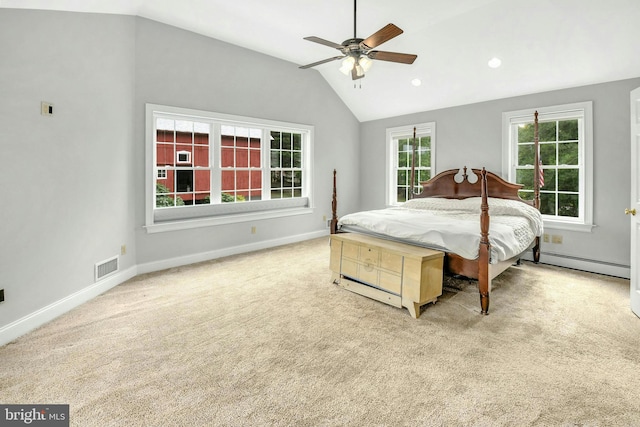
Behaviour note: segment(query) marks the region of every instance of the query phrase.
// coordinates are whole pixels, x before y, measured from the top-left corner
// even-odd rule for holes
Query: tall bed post
[[[490,257],[489,226],[490,222],[487,190],[487,174],[484,167],[481,173],[481,210],[480,221],[481,235],[479,249],[478,272],[478,284],[480,296],[481,310],[481,314],[487,315],[489,307],[490,281],[491,281],[489,269]]]
[[[332,205],[332,218],[330,224],[330,234],[337,234],[337,225],[338,221],[337,214],[337,196],[336,175],[336,171],[334,168],[333,173],[333,187],[332,202],[331,207]]]
[[[416,141],[416,127],[413,128],[412,152],[411,171],[409,192],[407,196],[407,200],[413,199],[415,182],[415,169],[416,147],[415,143]]]
[[[542,174],[539,144],[538,121],[538,112],[535,110],[534,119],[534,191],[534,207],[540,211],[540,191]],[[536,235],[533,249],[533,259],[535,263],[538,263],[540,259],[540,237]]]

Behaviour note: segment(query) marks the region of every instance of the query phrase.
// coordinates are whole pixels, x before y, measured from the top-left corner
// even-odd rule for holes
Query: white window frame
[[[312,191],[312,152],[314,133],[314,126],[298,124],[176,107],[153,104],[146,104],[145,205],[145,228],[148,233],[152,233],[259,220],[297,215],[312,214],[314,210]],[[288,131],[302,134],[303,157],[302,162],[302,180],[303,184],[302,197],[271,200],[269,190],[264,191],[263,200],[234,203],[220,203],[219,199],[220,179],[216,177],[219,172],[220,128],[225,125],[263,129],[262,141],[266,144],[262,151],[263,189],[270,183],[270,130]],[[211,124],[210,161],[211,172],[211,196],[212,204],[188,206],[156,208],[155,203],[156,198],[155,183],[159,169],[156,165],[155,135],[156,117],[198,121]]]
[[[580,201],[578,218],[561,218],[543,215],[544,228],[576,231],[591,232],[594,226],[593,221],[593,106],[591,101],[584,102],[506,112],[502,113],[502,174],[509,182],[515,182],[516,176],[517,151],[515,146],[516,142],[514,135],[514,125],[533,122],[535,111],[538,111],[538,118],[539,122],[547,120],[558,120],[579,119],[579,163],[580,185],[579,191]]]
[[[188,151],[183,151],[177,151],[176,154],[176,164],[191,164],[191,153]],[[184,160],[180,160],[180,155],[186,155],[186,159]]]
[[[157,179],[167,179],[167,169],[163,168],[158,168],[157,171]]]
[[[427,122],[422,124],[400,126],[386,129],[386,171],[385,202],[387,206],[396,206],[402,203],[397,203],[397,175],[398,155],[397,140],[401,138],[406,138],[413,139],[414,126],[416,130],[416,138],[427,136],[431,136],[431,161],[430,168],[432,177],[436,175],[436,122]]]

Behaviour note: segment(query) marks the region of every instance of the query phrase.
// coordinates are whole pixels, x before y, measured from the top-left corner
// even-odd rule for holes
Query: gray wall
[[[0,305],[0,342],[21,324],[30,325],[48,316],[42,312],[56,313],[73,306],[74,296],[94,287],[94,264],[120,253],[121,245],[127,245],[127,254],[120,257],[120,270],[136,271],[137,266],[225,248],[279,239],[329,231],[321,216],[330,214],[332,171],[336,167],[352,185],[343,189],[344,209],[357,209],[359,123],[316,71],[297,69],[297,65],[141,18],[127,16],[4,9],[0,11],[0,123],[3,166],[0,171],[5,203],[0,210],[0,288],[5,289],[6,301]],[[317,207],[313,215],[253,222],[259,233],[251,236],[248,224],[230,225],[148,235],[144,229],[145,169],[144,104],[148,102],[306,124],[315,126],[314,157],[314,199]],[[40,115],[40,101],[54,103],[54,116],[48,117]]]
[[[0,328],[83,289],[94,283],[94,264],[120,253],[121,244],[128,244],[129,254],[121,259],[122,270],[135,265],[134,206],[135,195],[133,185],[133,129],[134,51],[135,19],[130,17],[0,9],[0,142],[3,164],[0,171],[4,202],[0,210],[0,287],[5,289],[6,301],[0,305]],[[41,100],[54,103],[54,116],[40,115]]]
[[[640,86],[640,78],[529,95],[474,104],[361,123],[361,159],[360,182],[369,184],[361,188],[361,209],[374,209],[384,207],[385,128],[432,121],[436,122],[437,152],[436,167],[438,172],[452,168],[467,167],[483,167],[500,174],[502,170],[502,112],[587,101],[593,101],[594,157],[594,222],[596,226],[591,233],[547,229],[548,233],[563,235],[563,244],[542,244],[543,262],[546,253],[628,267],[630,262],[630,246],[629,221],[623,213],[630,201],[630,91]]]
[[[313,149],[314,214],[201,228],[181,231],[148,234],[141,226],[144,222],[144,170],[140,168],[133,183],[140,196],[136,203],[136,233],[139,265],[263,241],[275,240],[288,235],[300,235],[320,230],[328,230],[322,216],[330,217],[332,168],[340,169],[341,177],[351,185],[344,189],[344,209],[357,209],[359,123],[320,75],[314,70],[300,70],[297,65],[146,19],[138,19],[137,24],[136,49],[136,86],[135,109],[136,136],[135,140],[136,164],[144,165],[144,103],[152,103],[311,125],[315,126],[315,137]],[[251,226],[256,226],[257,234],[251,235]]]

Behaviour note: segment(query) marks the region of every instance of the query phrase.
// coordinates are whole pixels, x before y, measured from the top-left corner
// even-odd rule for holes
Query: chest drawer
[[[378,267],[379,265],[380,251],[376,249],[370,248],[364,246],[360,246],[359,257],[359,261],[366,265]]]
[[[341,275],[381,288],[396,294],[400,294],[402,286],[402,277],[401,273],[383,270],[373,265],[354,261],[343,257],[340,273]]]
[[[366,246],[345,242],[343,245],[343,257],[349,259],[353,260],[360,263],[365,264],[372,266],[378,267],[380,264],[381,251],[375,248],[371,248]]]
[[[342,243],[342,249],[341,254],[342,258],[347,258],[353,260],[358,260],[359,256],[360,245],[356,243],[348,242],[346,241]]]
[[[402,273],[403,263],[403,256],[399,254],[386,251],[382,251],[380,254],[380,268],[394,272],[399,274]]]
[[[386,290],[400,295],[402,284],[402,274],[403,256],[378,248],[358,243],[345,241],[342,245],[340,273],[345,276]]]

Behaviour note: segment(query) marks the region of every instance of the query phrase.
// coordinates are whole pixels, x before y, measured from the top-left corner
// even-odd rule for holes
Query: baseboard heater
[[[579,270],[594,273],[630,279],[630,266],[590,259],[587,259],[568,255],[546,252],[543,250],[541,253],[540,263]],[[521,258],[532,262],[531,253],[527,253]]]

